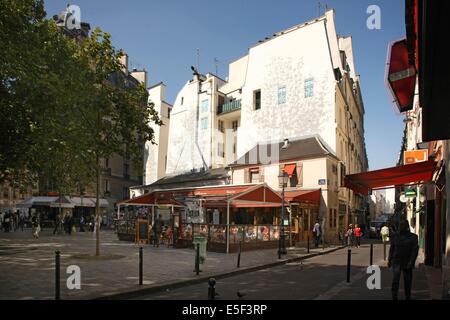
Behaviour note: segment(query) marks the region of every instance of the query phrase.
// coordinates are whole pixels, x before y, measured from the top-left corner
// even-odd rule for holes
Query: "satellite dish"
[[[399,200],[403,203],[406,203],[408,199],[407,198],[403,192],[400,196]]]

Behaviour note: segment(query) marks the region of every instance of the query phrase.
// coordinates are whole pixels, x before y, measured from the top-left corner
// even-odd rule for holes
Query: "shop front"
[[[147,211],[153,213],[148,215],[148,222],[151,227],[155,212],[161,212],[163,207],[170,206],[167,216],[168,223],[173,231],[173,236],[169,244],[175,247],[192,247],[193,237],[202,236],[206,237],[208,250],[218,252],[236,252],[241,245],[241,250],[250,250],[264,248],[276,248],[280,239],[282,199],[279,194],[265,184],[226,185],[191,188],[187,189],[157,190],[145,195],[118,204],[118,233],[119,239],[130,240],[130,235],[136,233],[133,221],[124,217],[119,208],[147,208]],[[124,224],[128,227],[120,227]],[[286,207],[290,205],[286,202]]]

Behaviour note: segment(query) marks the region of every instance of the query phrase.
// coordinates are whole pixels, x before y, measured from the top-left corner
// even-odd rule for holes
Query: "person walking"
[[[352,224],[350,224],[345,234],[346,241],[346,245],[350,247],[354,246],[353,245],[353,240],[352,242],[353,234],[353,229]]]
[[[319,245],[320,240],[321,236],[321,229],[320,225],[319,220],[316,220],[316,222],[313,228],[313,235],[315,242],[315,247],[317,248]]]
[[[81,232],[85,232],[85,220],[83,215],[82,214],[80,219],[79,226],[79,231]]]
[[[354,229],[355,243],[356,247],[360,247],[361,243],[362,231],[358,224],[356,224]]]
[[[392,300],[398,300],[398,293],[401,274],[403,272],[405,295],[406,300],[411,300],[411,294],[413,271],[418,254],[418,236],[410,232],[410,227],[407,220],[401,220],[399,224],[399,232],[393,235],[389,252],[388,267],[393,269],[392,292]]]
[[[34,238],[38,240],[41,227],[40,229],[40,220],[38,214],[34,214],[31,220],[32,224],[32,233]]]
[[[153,247],[159,247],[160,235],[161,235],[162,227],[161,215],[158,214],[158,215],[154,222],[153,228],[154,236],[154,240]]]
[[[59,233],[59,230],[61,222],[61,218],[60,214],[56,214],[55,216],[54,223],[54,227],[53,234]]]

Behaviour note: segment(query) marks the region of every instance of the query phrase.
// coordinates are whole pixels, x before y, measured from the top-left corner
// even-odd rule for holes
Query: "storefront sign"
[[[417,196],[415,195],[417,195],[415,190],[411,189],[407,189],[406,191],[405,189],[405,197],[409,198],[413,198]]]

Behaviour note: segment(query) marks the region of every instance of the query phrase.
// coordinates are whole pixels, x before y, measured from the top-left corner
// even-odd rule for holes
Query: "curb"
[[[327,254],[346,248],[346,246],[338,246],[338,247],[325,251],[307,254],[300,257],[291,258],[266,264],[248,267],[218,274],[200,277],[182,281],[176,281],[154,286],[128,290],[103,296],[87,297],[84,299],[91,300],[119,300],[130,299],[145,295],[147,295],[169,289],[170,290],[201,283],[207,283],[210,278],[221,279],[251,272],[283,265],[290,263],[305,260],[314,257]]]

